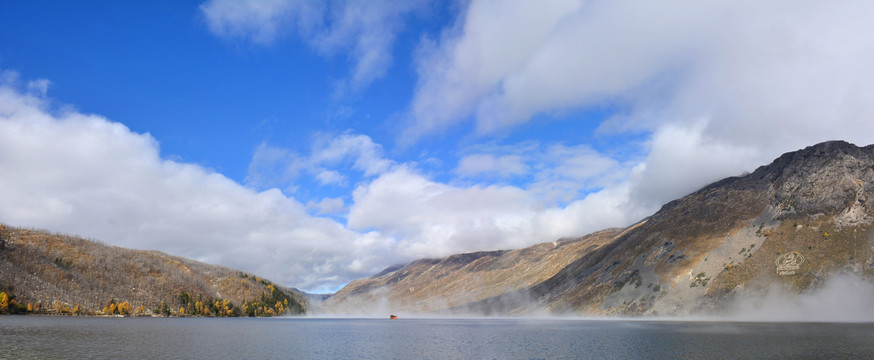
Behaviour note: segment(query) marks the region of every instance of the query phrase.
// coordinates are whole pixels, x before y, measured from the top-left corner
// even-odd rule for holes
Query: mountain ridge
[[[773,286],[783,286],[798,294],[820,285],[832,274],[844,270],[868,278],[874,275],[874,255],[871,224],[874,206],[874,145],[859,147],[843,141],[829,141],[784,154],[748,174],[722,179],[664,205],[654,214],[619,232],[612,232],[596,245],[564,254],[566,261],[541,281],[525,286],[508,287],[500,291],[478,289],[494,286],[492,279],[477,275],[469,264],[467,268],[421,269],[389,282],[392,272],[352,282],[323,304],[328,312],[350,312],[362,308],[361,303],[377,303],[391,311],[464,313],[509,315],[543,312],[556,314],[603,315],[683,315],[724,310],[727,303]],[[425,275],[442,271],[473,284],[462,293],[436,293],[431,296],[412,296],[408,290],[439,279]],[[791,274],[786,270],[780,275],[778,262],[788,254],[808,259]],[[421,306],[437,298],[446,306]],[[435,259],[430,266],[437,266],[444,259]],[[524,252],[528,248],[503,252]],[[500,255],[493,262],[501,262]]]

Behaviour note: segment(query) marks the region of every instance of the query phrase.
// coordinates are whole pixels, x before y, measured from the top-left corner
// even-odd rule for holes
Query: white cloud
[[[522,1],[494,2],[473,1],[455,26],[444,33],[437,43],[425,41],[418,54],[419,83],[412,107],[412,115],[416,122],[408,127],[404,138],[415,139],[429,132],[440,131],[462,120],[473,112],[481,98],[492,92],[495,86],[508,74],[522,66],[527,59],[553,31],[553,27],[565,17],[567,13],[579,7],[578,3],[571,1],[538,2]]]
[[[555,202],[568,203],[591,191],[613,186],[617,186],[626,180],[631,167],[631,162],[624,163],[600,153],[586,145],[567,146],[562,144],[555,144],[550,146],[536,158],[536,173],[531,188],[545,202]]]
[[[318,164],[335,164],[350,158],[354,161],[352,168],[363,172],[365,176],[372,176],[386,171],[394,163],[384,157],[382,146],[373,142],[369,136],[359,134],[357,135],[348,132],[337,136],[321,135],[312,149],[311,162]]]
[[[663,204],[692,192],[705,185],[729,176],[737,176],[746,171],[753,171],[757,165],[765,165],[776,157],[764,157],[755,148],[727,145],[719,139],[703,134],[707,122],[702,120],[689,127],[672,125],[664,126],[653,135],[647,159],[639,164],[630,175],[630,181],[633,186],[631,196],[634,202],[643,207],[655,210]]]
[[[340,134],[320,134],[316,135],[308,154],[302,154],[274,145],[262,144],[256,149],[249,167],[246,180],[248,184],[260,188],[279,187],[284,188],[293,193],[298,189],[297,181],[302,174],[309,174],[321,185],[347,186],[351,175],[350,169],[359,171],[364,179],[378,175],[387,171],[395,164],[392,160],[385,158],[382,146],[373,142],[369,136],[347,132]]]
[[[549,241],[562,237],[580,235],[610,226],[621,226],[638,219],[639,212],[629,211],[627,190],[620,186],[591,194],[564,207],[543,207],[534,193],[512,186],[480,186],[458,187],[432,181],[405,166],[400,166],[367,184],[359,186],[355,191],[347,220],[350,229],[376,229],[394,238],[403,239],[398,245],[398,251],[406,257],[433,257],[468,251],[519,248],[538,242]]]
[[[157,141],[148,135],[134,133],[124,126],[101,117],[69,111],[53,113],[43,98],[17,90],[15,84],[3,83],[0,87],[0,170],[5,175],[0,178],[0,219],[8,224],[43,228],[96,238],[120,246],[159,250],[253,272],[284,284],[314,290],[329,289],[379,270],[384,264],[383,254],[391,252],[392,243],[375,233],[368,234],[351,231],[335,221],[308,215],[305,206],[275,190],[256,192],[199,166],[160,159]],[[322,207],[325,211],[336,205],[336,201],[326,201]]]
[[[48,90],[51,85],[50,81],[46,79],[39,79],[37,80],[29,81],[27,85],[28,91],[34,95],[43,97],[47,95]]]
[[[384,75],[393,62],[392,49],[396,35],[403,27],[405,18],[424,5],[425,1],[350,1],[337,3],[338,6],[331,9],[329,22],[331,27],[322,31],[314,40],[319,48],[328,54],[340,50],[348,51],[355,64],[346,85],[353,91],[359,90]]]
[[[247,176],[245,181],[250,185],[261,188],[279,187],[284,187],[291,193],[295,192],[296,187],[293,182],[305,168],[304,160],[297,155],[286,149],[281,148],[263,143],[256,148],[248,169]]]
[[[346,181],[346,177],[338,171],[330,170],[321,170],[315,177],[321,185],[343,185]]]
[[[874,142],[874,72],[869,70],[874,60],[874,37],[862,35],[874,32],[869,14],[874,13],[874,3],[859,0],[834,3],[811,1],[720,1],[704,2],[684,0],[647,3],[620,0],[530,2],[473,0],[453,27],[447,29],[439,39],[424,41],[417,57],[419,80],[410,109],[410,120],[402,142],[473,121],[479,134],[504,132],[539,115],[555,115],[607,105],[621,110],[600,125],[599,134],[607,137],[628,132],[650,136],[646,155],[632,178],[630,193],[633,200],[646,209],[692,191],[710,181],[748,171],[784,153],[826,140],[842,139],[864,145]],[[615,173],[621,176],[629,164],[622,164]]]
[[[528,173],[528,168],[525,164],[522,157],[517,155],[513,155],[495,156],[491,154],[473,154],[464,156],[460,160],[455,172],[462,176],[472,176],[493,174],[502,177],[507,177],[515,175],[522,175]]]
[[[297,34],[322,54],[329,56],[339,53],[347,53],[352,64],[349,78],[341,83],[338,91],[358,91],[384,75],[393,62],[392,49],[397,33],[402,30],[406,19],[426,5],[426,1],[341,1],[335,2],[272,0],[209,0],[200,6],[210,32],[225,38],[241,38],[265,45],[270,45],[282,34]]]
[[[595,104],[612,99],[628,101],[648,94],[642,87],[662,85],[659,78],[667,75],[669,80],[683,75],[686,65],[696,65],[705,59],[707,39],[722,21],[709,21],[724,15],[721,9],[732,8],[723,2],[707,3],[679,0],[668,3],[641,3],[629,1],[556,1],[533,3],[522,1],[472,1],[454,30],[445,33],[437,44],[427,44],[419,57],[419,87],[412,105],[413,125],[424,131],[436,130],[474,115],[479,131],[489,132],[527,121],[535,114]]]
[[[307,203],[307,207],[311,208],[316,210],[318,214],[326,215],[339,214],[345,210],[345,201],[341,198],[325,198],[318,202],[311,201]]]
[[[462,156],[454,172],[465,179],[491,181],[496,179],[509,180],[528,191],[544,206],[552,206],[569,203],[592,191],[622,183],[626,180],[632,168],[637,162],[629,160],[620,161],[601,153],[586,145],[575,145],[553,144],[545,145],[532,141],[505,146],[474,146],[468,155]]]
[[[300,31],[307,32],[315,26],[323,10],[318,2],[302,1],[269,0],[249,1],[221,0],[210,0],[200,5],[200,9],[205,18],[209,30],[217,35],[228,38],[241,38],[265,45],[270,45],[280,36],[290,31],[282,29],[290,22],[298,22]]]

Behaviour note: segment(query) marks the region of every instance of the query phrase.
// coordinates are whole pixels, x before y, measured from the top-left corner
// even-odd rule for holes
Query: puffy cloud
[[[329,53],[343,49],[348,50],[355,63],[346,85],[353,91],[357,91],[383,76],[392,63],[392,47],[397,33],[402,30],[405,18],[425,5],[425,1],[402,1],[381,0],[377,1],[350,1],[337,3],[336,7],[332,8],[330,19],[331,28],[322,32],[315,40],[322,51]]]
[[[653,3],[630,1],[553,1],[543,2],[474,0],[440,38],[424,41],[417,55],[419,78],[404,142],[472,120],[479,134],[501,132],[539,117],[607,106],[618,110],[600,124],[598,134],[606,137],[625,133],[645,134],[644,155],[630,179],[630,197],[640,207],[651,208],[689,192],[713,180],[751,170],[786,152],[826,140],[843,139],[862,145],[872,143],[874,103],[874,74],[869,70],[874,57],[874,38],[862,35],[874,31],[868,15],[874,12],[874,3],[860,0],[826,4],[814,1],[726,1],[704,2],[681,0]],[[631,164],[623,164],[616,173],[621,178]],[[474,158],[484,165],[489,158]]]
[[[622,162],[598,152],[586,145],[567,146],[562,144],[553,144],[546,148],[536,159],[536,174],[531,188],[545,201],[558,201],[562,203],[568,203],[591,191],[613,186],[618,186],[625,181],[631,168],[633,161]]]
[[[369,136],[359,134],[357,135],[348,132],[337,136],[332,136],[324,135],[320,136],[312,150],[311,161],[317,164],[334,164],[350,158],[353,159],[353,163],[352,168],[363,172],[365,176],[372,176],[386,171],[393,163],[392,161],[384,158],[382,146],[373,142]]]
[[[318,202],[311,201],[307,203],[307,208],[315,209],[318,214],[330,215],[333,214],[339,214],[345,210],[345,201],[341,198],[325,198]]]
[[[587,145],[541,144],[533,140],[506,146],[474,146],[467,155],[462,156],[454,172],[464,179],[490,181],[497,179],[509,179],[535,196],[543,206],[555,206],[556,202],[565,204],[578,199],[589,192],[622,183],[626,180],[632,168],[638,162],[629,160],[620,161],[597,151]]]
[[[874,29],[867,17],[874,5],[864,1],[850,1],[835,5],[809,1],[779,1],[775,2],[733,1],[701,2],[678,0],[665,3],[643,4],[631,1],[555,1],[533,4],[523,1],[472,1],[454,29],[435,42],[425,44],[419,58],[420,85],[411,108],[415,127],[430,132],[474,116],[479,131],[492,131],[530,120],[536,114],[595,105],[610,101],[629,105],[638,119],[655,112],[655,123],[714,116],[713,132],[730,129],[736,137],[739,129],[752,125],[784,125],[802,119],[804,123],[821,124],[823,119],[848,120],[869,110],[872,83],[867,61],[874,55],[874,40],[861,35]],[[788,130],[789,134],[808,132]]]
[[[620,186],[589,194],[565,207],[544,207],[534,193],[514,186],[476,186],[461,187],[435,182],[405,166],[400,166],[355,189],[347,220],[349,228],[359,230],[376,229],[388,236],[403,240],[398,243],[398,251],[406,257],[433,257],[468,251],[518,248],[567,236],[580,235],[610,226],[621,226],[637,219],[639,212],[629,211],[627,188]]]
[[[293,183],[305,166],[305,161],[297,155],[286,149],[263,143],[256,148],[252,159],[249,165],[246,179],[244,180],[250,185],[261,188],[267,188],[281,186],[285,186],[289,193],[294,193],[296,188]]]
[[[241,38],[265,45],[271,45],[277,37],[287,32],[282,29],[289,22],[298,22],[300,31],[309,32],[311,28],[317,25],[315,21],[320,18],[323,10],[318,2],[274,0],[257,1],[211,0],[200,5],[200,9],[210,31],[217,35],[228,38]]]
[[[527,59],[553,31],[553,27],[581,4],[570,1],[535,2],[521,1],[501,2],[473,1],[454,27],[444,32],[438,43],[426,40],[421,46],[418,56],[419,83],[412,106],[412,115],[416,123],[409,126],[404,137],[414,139],[429,132],[445,130],[449,126],[461,121],[474,111],[483,97],[493,92],[496,85],[510,73],[523,66]]]
[[[703,134],[707,122],[701,120],[690,127],[671,125],[659,129],[654,135],[650,143],[648,157],[634,168],[629,177],[632,185],[631,196],[633,202],[644,208],[656,210],[663,204],[692,192],[705,185],[728,176],[737,176],[746,171],[753,171],[755,166],[769,163],[775,157],[766,157],[754,148],[728,145],[719,139]]]
[[[316,180],[318,180],[321,185],[343,185],[345,182],[345,176],[340,173],[340,172],[332,170],[326,170],[322,169],[316,176]]]
[[[562,237],[582,235],[605,227],[626,225],[647,215],[630,202],[630,189],[627,177],[633,163],[620,162],[585,145],[542,144],[529,142],[503,146],[475,145],[459,161],[454,173],[462,177],[448,183],[436,181],[428,176],[434,169],[422,171],[413,163],[398,163],[384,157],[382,147],[366,135],[344,133],[317,135],[309,153],[303,155],[264,146],[253,158],[253,163],[263,162],[265,158],[280,158],[293,162],[282,166],[298,169],[324,184],[338,182],[334,177],[349,176],[354,168],[362,175],[355,186],[344,217],[349,230],[391,240],[391,249],[385,249],[381,261],[386,265],[422,257],[434,257],[479,250],[517,248]],[[316,213],[338,215],[345,210],[345,196],[308,202],[307,207]],[[495,175],[515,185],[490,185]]]
[[[54,112],[40,95],[24,93],[8,82],[0,85],[0,168],[5,175],[0,178],[0,219],[8,224],[31,226],[96,238],[120,246],[159,250],[257,273],[281,283],[311,290],[326,290],[379,270],[383,265],[382,253],[390,252],[392,243],[378,234],[354,232],[333,220],[310,216],[303,205],[275,189],[257,192],[200,166],[161,159],[157,141],[149,135],[133,133],[123,125],[98,116],[69,111]],[[326,212],[337,205],[335,201],[326,201],[321,206]]]
[[[262,188],[275,187],[282,187],[294,192],[298,189],[296,182],[301,174],[311,174],[320,185],[347,186],[349,181],[350,169],[359,171],[365,178],[372,177],[387,171],[395,164],[392,160],[385,158],[382,146],[373,142],[369,136],[347,132],[340,134],[320,134],[316,136],[308,154],[303,154],[284,148],[264,143],[258,146],[250,163],[246,180],[250,185]]]
[[[426,1],[345,1],[333,2],[274,0],[210,0],[200,6],[210,32],[225,38],[242,38],[264,45],[272,44],[280,35],[297,33],[320,53],[330,55],[340,52],[347,53],[353,63],[349,79],[342,83],[338,91],[358,91],[377,79],[383,77],[393,61],[391,50],[397,33],[402,30],[405,18],[426,6]]]

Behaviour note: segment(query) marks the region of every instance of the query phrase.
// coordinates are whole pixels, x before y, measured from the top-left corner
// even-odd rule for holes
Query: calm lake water
[[[365,319],[283,318],[262,319],[240,318],[114,318],[3,316],[0,320],[0,358],[21,359],[120,358],[203,359],[642,359],[665,358],[677,359],[768,358],[874,358],[874,324],[768,323],[742,323],[528,319],[403,319],[399,320]]]

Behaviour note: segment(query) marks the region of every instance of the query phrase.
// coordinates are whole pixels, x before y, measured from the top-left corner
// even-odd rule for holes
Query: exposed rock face
[[[545,311],[555,313],[653,315],[658,314],[685,314],[720,309],[730,300],[778,284],[799,292],[817,286],[833,272],[850,271],[866,277],[874,274],[874,252],[871,231],[874,205],[874,145],[861,148],[842,141],[831,141],[788,153],[748,175],[724,179],[667,204],[652,216],[624,230],[606,230],[550,248],[548,243],[521,250],[457,255],[437,260],[420,260],[367,279],[355,281],[326,302],[326,310],[353,309],[367,313],[366,304],[377,304],[391,310],[471,312],[489,314],[514,314]]]
[[[769,205],[779,208],[780,217],[805,216],[820,214],[837,214],[848,209],[871,208],[874,200],[864,194],[870,194],[874,188],[872,181],[874,174],[874,146],[860,148],[845,142],[834,141],[820,144],[803,150],[783,155],[771,164],[758,170],[772,185]]]

